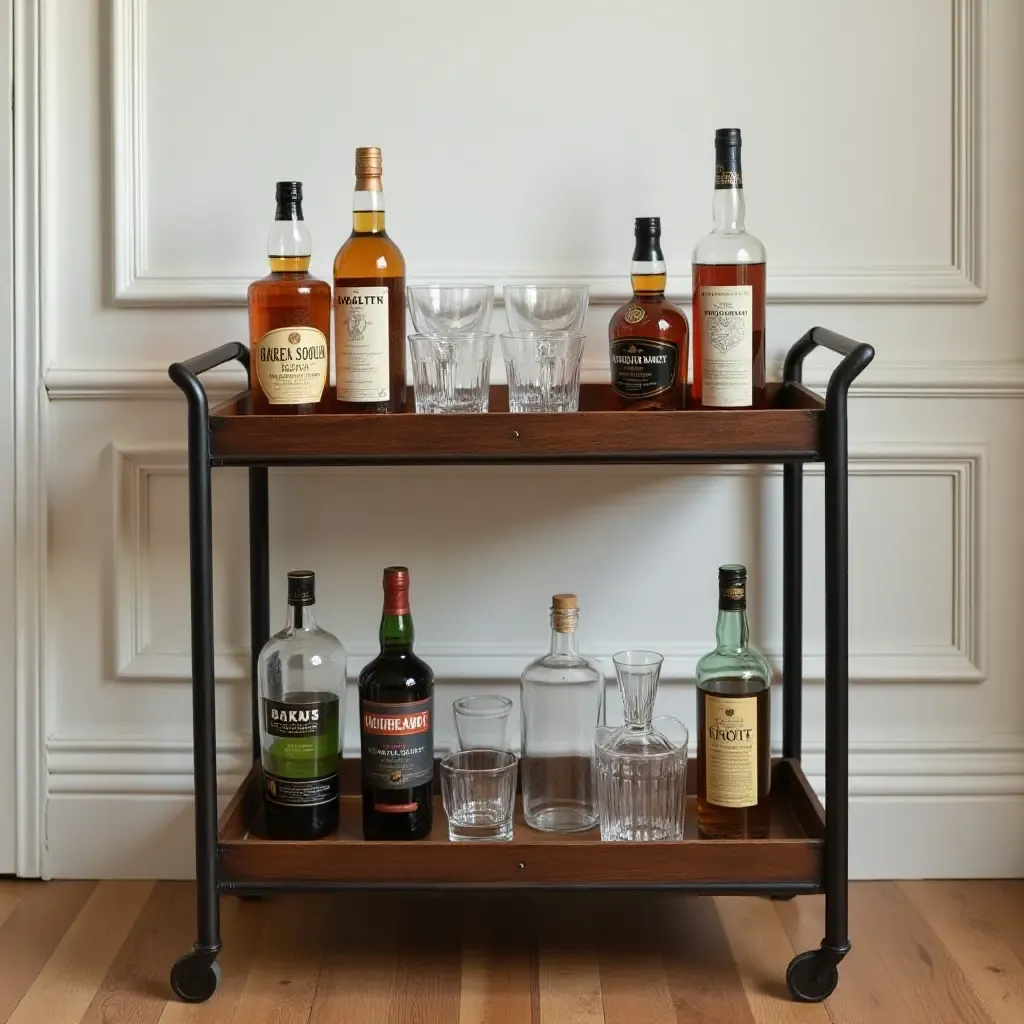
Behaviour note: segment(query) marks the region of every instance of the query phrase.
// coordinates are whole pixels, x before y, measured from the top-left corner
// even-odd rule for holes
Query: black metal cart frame
[[[784,383],[800,384],[805,357],[820,346],[842,356],[827,385],[824,416],[825,534],[825,787],[824,890],[826,901],[825,936],[819,948],[798,954],[788,967],[787,982],[796,1001],[822,1001],[838,983],[838,965],[850,950],[848,931],[848,395],[850,387],[875,356],[872,347],[816,326],[792,347],[784,362]],[[235,360],[249,373],[249,349],[240,343],[230,343],[169,367],[169,376],[187,398],[190,564],[197,909],[197,942],[173,967],[170,981],[177,995],[186,1001],[205,1001],[217,988],[221,944],[219,895],[236,890],[219,876],[214,655],[211,471],[216,462],[211,454],[210,409],[199,375]],[[803,461],[782,452],[759,456],[759,461],[783,462],[783,753],[785,758],[801,759],[802,707]],[[253,759],[260,757],[257,657],[270,635],[269,582],[268,466],[249,464],[249,517]],[[722,887],[693,882],[672,887],[679,891],[743,891],[780,896],[796,895],[783,886],[733,885]],[[665,463],[700,461],[691,453],[659,457]],[[601,452],[587,457],[587,463],[622,461]],[[340,456],[325,461],[341,465],[351,461]],[[718,461],[751,461],[737,456]]]

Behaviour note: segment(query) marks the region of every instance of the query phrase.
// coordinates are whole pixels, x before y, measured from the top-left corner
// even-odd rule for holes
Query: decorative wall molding
[[[880,364],[876,362],[854,383],[851,394],[854,398],[888,398],[979,399],[1024,397],[1024,362],[921,364]],[[181,393],[169,380],[166,366],[140,366],[131,368],[50,366],[42,377],[49,401],[82,400],[102,401],[117,400],[147,401],[181,399]],[[225,400],[246,388],[244,372],[232,368],[225,371],[215,370],[203,375],[202,381],[212,401]],[[607,382],[609,378],[607,358],[602,349],[602,356],[584,360],[583,379],[589,382]],[[805,384],[822,391],[827,384],[829,371],[810,366],[805,373]],[[780,367],[771,377],[781,379]]]
[[[849,746],[850,793],[855,797],[976,797],[1024,794],[1024,737],[1008,736],[993,741],[964,738],[945,741],[895,740],[853,740]],[[84,796],[119,794],[144,795],[191,794],[193,787],[192,746],[190,740],[126,740],[122,738],[77,738],[54,736],[47,741],[47,761],[51,792]],[[218,776],[221,792],[226,795],[239,785],[250,765],[250,744],[247,736],[232,736],[218,743]],[[804,744],[804,766],[813,787],[824,796],[824,745],[818,741]],[[345,757],[358,756],[358,750],[345,750]],[[446,748],[438,748],[438,757],[448,752]]]
[[[984,165],[986,157],[982,95],[985,52],[982,0],[954,0],[952,62],[952,225],[950,261],[947,265],[845,267],[817,271],[807,268],[773,267],[769,279],[769,301],[782,303],[869,302],[976,302],[985,299],[985,222]],[[147,257],[149,193],[146,108],[147,72],[146,0],[112,0],[112,130],[114,207],[113,262],[114,302],[125,305],[208,307],[245,304],[249,277],[180,275],[152,268]],[[593,302],[620,302],[629,297],[625,282],[620,276],[598,275],[588,279]],[[471,278],[497,285],[516,283],[517,275],[495,272],[482,274],[474,267]],[[466,273],[426,275],[432,283],[462,282]],[[688,277],[679,276],[673,296],[684,300],[691,290]]]
[[[851,455],[851,477],[891,477],[924,476],[950,478],[953,486],[953,533],[950,550],[954,565],[950,644],[908,650],[897,643],[884,650],[850,651],[850,679],[857,682],[979,682],[985,678],[983,597],[984,537],[984,468],[986,449],[980,445],[861,446]],[[148,521],[149,479],[156,474],[185,477],[185,449],[178,447],[137,447],[113,444],[109,449],[114,508],[107,621],[112,678],[121,681],[190,681],[190,651],[155,649],[149,634]],[[420,643],[419,649],[441,679],[517,679],[523,665],[537,653],[531,645],[488,642]],[[693,681],[697,659],[705,652],[703,644],[657,641],[656,646],[666,656],[663,679]],[[249,679],[249,651],[221,651],[214,658],[218,682]],[[680,467],[677,473],[703,476],[779,475],[781,467],[735,466]],[[804,676],[808,683],[824,680],[824,653],[811,651],[804,657]],[[347,643],[352,674],[377,653],[376,645]],[[608,658],[625,643],[605,640],[587,649],[596,658]],[[649,474],[651,467],[623,466],[616,473]],[[824,473],[821,464],[805,467],[809,478]],[[779,667],[782,652],[769,649],[765,653]],[[432,474],[461,473],[461,469],[435,467]],[[587,471],[582,467],[562,467],[559,472]],[[290,471],[278,468],[274,476]]]

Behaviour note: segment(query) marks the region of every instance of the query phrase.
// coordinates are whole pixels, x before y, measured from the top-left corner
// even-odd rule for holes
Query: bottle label
[[[256,347],[256,375],[262,390],[270,405],[290,405],[318,403],[322,396],[328,374],[327,339],[318,329],[307,326],[292,326],[275,329],[263,335]]]
[[[387,286],[355,287],[336,285],[334,298],[335,308],[336,389],[338,399],[347,402],[387,402],[390,398],[389,311],[389,290]]]
[[[631,337],[613,340],[610,345],[611,381],[613,390],[619,395],[626,398],[645,398],[660,394],[671,389],[676,384],[678,369],[678,345],[653,339]]]
[[[264,696],[264,726],[266,733],[270,736],[285,738],[328,736],[331,728],[337,733],[338,725],[338,709],[339,699],[333,695],[323,700],[298,703],[274,700]]]
[[[706,797],[709,803],[725,808],[741,808],[755,806],[758,801],[758,764],[757,697],[723,697],[705,693],[705,756]]]
[[[409,789],[432,781],[434,762],[433,735],[433,697],[409,703],[382,703],[360,699],[360,723],[363,784],[367,786],[383,789]]]
[[[292,807],[307,807],[330,803],[339,799],[339,776],[337,772],[315,778],[288,778],[272,774],[264,768],[263,773],[265,799],[271,803]]]
[[[699,299],[703,341],[702,352],[702,404],[715,407],[744,407],[753,404],[753,287],[749,285],[700,286]]]

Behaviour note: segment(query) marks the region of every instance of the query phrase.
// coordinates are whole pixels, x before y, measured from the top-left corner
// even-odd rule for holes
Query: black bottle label
[[[648,398],[670,390],[677,382],[679,349],[677,345],[653,339],[629,337],[613,340],[610,345],[611,379],[613,390],[619,395],[626,398]]]
[[[291,778],[274,775],[264,768],[263,773],[265,799],[271,803],[292,807],[307,807],[330,803],[339,799],[339,776],[337,772],[315,778]]]
[[[410,703],[382,703],[360,699],[360,719],[363,785],[381,789],[410,789],[430,782],[433,777],[433,697]],[[395,806],[393,809],[412,809]]]

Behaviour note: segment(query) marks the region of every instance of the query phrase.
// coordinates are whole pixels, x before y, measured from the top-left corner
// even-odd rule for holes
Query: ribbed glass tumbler
[[[626,651],[613,657],[623,703],[625,724],[619,727],[599,727],[595,733],[595,772],[602,840],[651,842],[682,840],[684,827],[688,731],[683,723],[671,717],[652,717],[662,659],[656,652]]]
[[[476,749],[451,753],[442,760],[441,767],[443,805],[448,819],[449,839],[453,841],[508,841],[512,840],[518,760],[511,752],[488,749]]]

